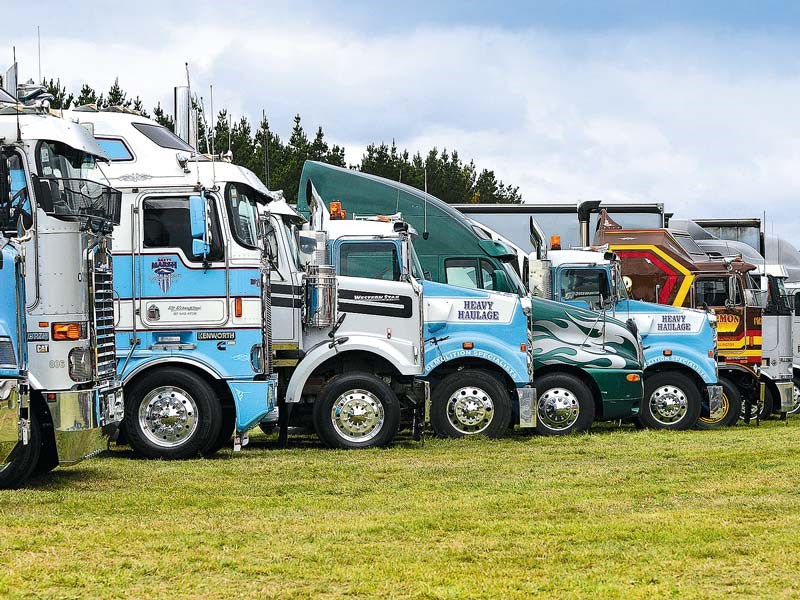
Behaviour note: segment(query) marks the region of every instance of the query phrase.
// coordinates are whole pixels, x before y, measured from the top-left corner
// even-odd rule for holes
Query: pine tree
[[[115,81],[109,90],[107,98],[103,105],[104,108],[118,106],[127,108],[131,107],[132,101],[127,99],[127,95],[121,88],[119,84],[119,79],[115,77]]]
[[[52,95],[54,99],[51,102],[51,108],[56,109],[69,109],[74,100],[74,96],[72,93],[68,93],[65,87],[61,85],[60,78],[54,81],[52,78],[48,81],[43,79],[42,86],[46,88],[48,93]]]
[[[153,119],[161,125],[173,131],[174,131],[174,122],[173,118],[165,113],[159,101],[157,105],[153,111]]]
[[[90,104],[99,104],[98,101],[99,99],[94,89],[89,86],[88,84],[84,84],[81,89],[77,99],[75,101],[75,106],[82,106]]]

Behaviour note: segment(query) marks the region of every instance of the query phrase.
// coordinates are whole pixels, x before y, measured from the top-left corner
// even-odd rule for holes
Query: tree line
[[[303,164],[307,160],[316,160],[347,168],[344,147],[327,143],[321,125],[311,137],[304,129],[300,115],[295,115],[291,133],[285,142],[270,128],[268,119],[262,117],[255,130],[246,116],[232,121],[226,108],[218,112],[214,121],[213,131],[204,115],[203,107],[199,107],[201,116],[198,128],[199,152],[210,153],[212,148],[217,153],[232,151],[233,163],[246,167],[258,175],[270,189],[282,189],[290,202],[295,202]],[[367,145],[359,163],[349,168],[399,181],[420,189],[426,186],[429,193],[449,203],[522,203],[522,198],[518,187],[500,181],[492,169],[478,169],[473,160],[464,161],[456,150],[432,148],[425,154],[399,150],[393,140],[391,145],[383,143]],[[135,110],[174,131],[173,119],[158,102],[149,114],[139,96],[132,97],[120,87],[118,78],[106,93],[98,93],[88,84],[83,85],[77,95],[67,90],[57,78],[41,82],[54,98],[51,107],[57,109],[93,104],[101,108],[119,106]],[[265,139],[269,152],[265,158]]]

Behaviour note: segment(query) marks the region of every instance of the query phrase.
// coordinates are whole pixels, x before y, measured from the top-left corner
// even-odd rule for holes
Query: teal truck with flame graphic
[[[307,160],[301,176],[300,191],[311,181],[332,212],[348,219],[359,219],[398,213],[421,234],[413,242],[426,280],[474,289],[514,294],[529,304],[532,317],[529,334],[534,370],[534,383],[537,394],[537,431],[550,435],[560,435],[588,429],[594,420],[615,420],[635,417],[638,413],[643,393],[642,381],[643,359],[640,340],[636,331],[625,323],[603,314],[577,307],[529,296],[524,285],[510,263],[516,259],[515,253],[501,243],[482,237],[465,217],[440,200],[412,187],[382,178]],[[308,215],[304,194],[299,194],[298,210]]]

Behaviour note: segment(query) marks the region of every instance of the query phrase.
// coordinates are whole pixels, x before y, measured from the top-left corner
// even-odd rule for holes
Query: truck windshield
[[[82,218],[94,222],[119,224],[121,208],[121,193],[117,190],[92,180],[102,176],[96,168],[95,157],[59,142],[47,141],[40,141],[37,146],[36,157],[38,175],[34,177],[34,191],[39,207],[50,215],[61,218]]]

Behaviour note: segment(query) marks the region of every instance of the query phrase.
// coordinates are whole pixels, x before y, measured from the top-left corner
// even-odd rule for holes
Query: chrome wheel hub
[[[351,442],[363,442],[368,441],[376,437],[383,427],[385,417],[383,405],[379,398],[371,392],[360,389],[354,389],[341,394],[334,403],[331,412],[331,417],[334,428],[341,437]]]
[[[688,407],[688,400],[685,392],[679,387],[672,385],[664,385],[654,390],[649,399],[649,405],[650,413],[657,422],[663,425],[670,425],[681,421],[687,413]]]
[[[163,386],[153,390],[145,396],[139,408],[139,427],[149,441],[161,447],[173,448],[184,444],[194,434],[198,427],[196,403],[190,394],[179,388],[171,386]]]
[[[577,397],[570,390],[563,388],[552,388],[545,391],[539,399],[538,406],[538,419],[544,426],[552,430],[565,430],[574,425],[578,418],[580,409]]]
[[[494,405],[491,396],[482,389],[471,385],[455,390],[448,399],[447,406],[447,416],[450,423],[458,432],[466,435],[479,433],[485,430],[492,421],[494,413]]]
[[[796,384],[793,388],[793,403],[792,408],[787,412],[790,414],[796,414],[800,413],[800,389]]]

